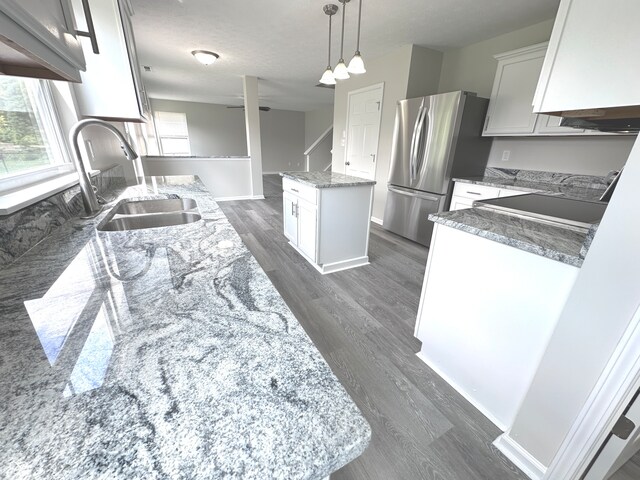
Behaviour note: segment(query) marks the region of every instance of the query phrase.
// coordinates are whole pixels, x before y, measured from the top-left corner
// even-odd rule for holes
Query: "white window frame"
[[[162,156],[184,156],[186,157],[191,155],[191,147],[188,127],[187,116],[185,112],[154,111],[154,124],[158,147],[158,150]],[[162,123],[159,119],[159,115],[163,113],[175,114],[184,116],[184,125],[186,133],[185,135],[161,135],[158,124]],[[186,140],[189,147],[188,153],[183,154],[165,153],[162,143],[162,139],[173,139]]]
[[[70,150],[62,129],[59,112],[53,98],[53,93],[49,81],[43,80],[38,80],[39,86],[38,92],[32,99],[37,105],[39,110],[50,112],[42,120],[41,128],[47,133],[47,139],[57,142],[54,148],[56,152],[60,152],[60,156],[55,163],[13,173],[0,178],[0,196],[5,194],[14,192],[19,189],[75,172],[73,165],[70,161]]]

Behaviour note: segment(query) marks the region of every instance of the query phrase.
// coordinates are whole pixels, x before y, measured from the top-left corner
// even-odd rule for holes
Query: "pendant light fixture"
[[[338,6],[334,4],[326,4],[323,8],[324,12],[329,18],[329,30],[328,53],[328,65],[321,78],[319,83],[326,85],[335,85],[336,81],[331,67],[331,38],[332,16],[338,11]]]
[[[340,59],[334,70],[334,77],[338,80],[342,80],[350,78],[347,67],[343,59],[344,39],[345,16],[346,4],[351,0],[338,0],[343,4],[342,17],[341,47]]]
[[[361,27],[362,5],[362,0],[359,0],[359,8],[358,19],[357,36],[356,51],[348,66],[348,72],[352,74],[361,74],[366,73],[365,66],[359,50]]]

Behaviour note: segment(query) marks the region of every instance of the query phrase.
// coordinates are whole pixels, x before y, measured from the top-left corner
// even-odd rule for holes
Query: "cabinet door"
[[[498,61],[498,66],[494,83],[483,134],[487,136],[529,135],[534,133],[537,117],[533,112],[532,101],[544,59],[547,44],[543,43],[495,56]]]
[[[640,3],[636,0],[561,0],[535,97],[534,112],[551,112],[635,105],[640,105],[640,83],[637,79],[640,68],[640,56],[636,50],[640,42]]]
[[[75,33],[76,27],[68,0],[0,0],[0,40],[12,48],[0,48],[0,65],[3,74],[10,75],[73,81],[80,81],[79,70],[85,69],[85,61],[80,43]]]
[[[148,119],[145,113],[148,109],[146,95],[142,86],[130,22],[130,11],[127,0],[103,0],[92,3],[92,16],[100,53],[94,54],[89,40],[83,38],[82,43],[87,61],[87,71],[82,73],[82,83],[74,86],[79,112],[82,116],[118,121],[139,121]],[[84,20],[81,0],[72,0],[74,11],[78,19]]]
[[[539,115],[536,131],[538,133],[548,135],[585,135],[585,129],[577,129],[569,127],[563,127],[559,125],[563,117],[556,116]]]
[[[472,205],[473,201],[472,199],[457,196],[453,196],[451,202],[449,210],[450,211],[465,209],[471,208],[474,206]]]
[[[284,233],[293,245],[298,245],[298,221],[297,212],[298,198],[284,191],[283,198],[283,213]]]
[[[301,200],[299,200],[297,209],[298,217],[298,248],[308,257],[315,262],[316,260],[316,248],[317,226],[317,209],[315,206]]]

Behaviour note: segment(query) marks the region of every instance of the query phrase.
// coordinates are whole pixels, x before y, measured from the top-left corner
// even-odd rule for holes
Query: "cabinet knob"
[[[345,165],[349,166],[350,164],[351,163],[347,161],[346,160]]]

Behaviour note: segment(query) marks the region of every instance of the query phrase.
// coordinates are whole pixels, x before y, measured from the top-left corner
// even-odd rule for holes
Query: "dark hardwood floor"
[[[375,479],[494,480],[527,478],[492,446],[492,442],[501,432],[468,402],[415,356],[421,343],[412,336],[428,250],[372,224],[369,251],[371,265],[322,276],[289,245],[283,234],[281,178],[276,175],[264,175],[265,200],[221,202],[220,206],[371,425],[372,441],[362,456],[332,475],[332,479]]]

